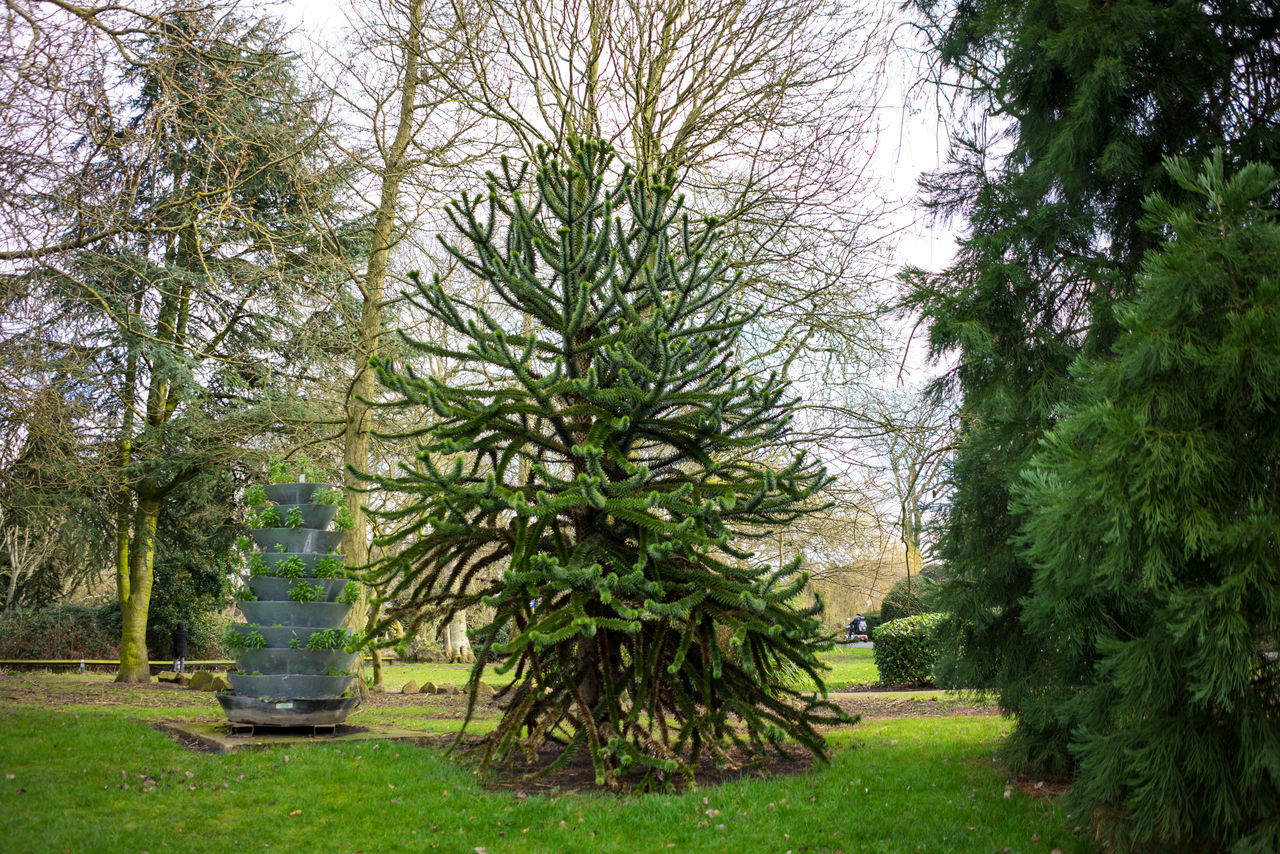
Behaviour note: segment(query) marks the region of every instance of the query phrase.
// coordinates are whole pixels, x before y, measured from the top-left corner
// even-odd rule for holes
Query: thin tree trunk
[[[372,681],[368,683],[368,687],[375,689],[382,688],[384,684],[383,663],[379,648],[375,645],[370,648],[373,671]],[[379,601],[373,607],[368,609],[366,620],[364,626],[366,633],[371,632],[380,617],[381,605]]]

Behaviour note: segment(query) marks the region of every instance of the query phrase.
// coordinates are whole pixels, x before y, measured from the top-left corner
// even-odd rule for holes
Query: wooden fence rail
[[[60,670],[119,669],[119,660],[87,659],[43,660],[10,659],[0,661],[0,671]],[[206,669],[228,669],[234,667],[235,660],[200,660],[186,659],[185,670]],[[149,662],[152,674],[172,669],[173,661],[169,660],[153,660]],[[395,660],[384,655],[384,661]],[[366,657],[364,661],[369,662],[372,658]]]

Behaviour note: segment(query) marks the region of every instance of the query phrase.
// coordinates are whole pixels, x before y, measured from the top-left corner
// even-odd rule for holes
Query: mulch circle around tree
[[[554,772],[542,773],[560,756],[556,745],[547,745],[531,757],[519,754],[505,762],[492,765],[481,774],[481,785],[488,790],[508,792],[521,799],[533,794],[548,795],[603,791],[596,783],[596,772],[585,750]],[[718,768],[709,756],[702,757],[692,782],[698,789],[747,778],[799,775],[808,772],[817,762],[812,755],[790,746],[782,751],[770,751],[760,756],[750,756],[738,748],[728,749],[729,765]],[[655,782],[657,788],[681,791],[690,788],[691,781],[682,775],[674,774]],[[473,765],[477,758],[473,750],[481,739],[465,738],[457,752],[462,761]],[[623,776],[618,795],[638,791],[639,776],[630,780]],[[444,743],[454,744],[451,735]]]

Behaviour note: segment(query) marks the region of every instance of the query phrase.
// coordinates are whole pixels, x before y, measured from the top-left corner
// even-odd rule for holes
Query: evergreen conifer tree
[[[1169,167],[1180,192],[1198,202],[1174,205],[1158,197],[1148,203],[1149,220],[1168,241],[1143,264],[1139,296],[1119,308],[1115,358],[1076,369],[1083,399],[1049,435],[1018,490],[1026,551],[1040,571],[1024,617],[1034,635],[1062,637],[1058,656],[1097,665],[1066,699],[1080,774],[1070,793],[1083,818],[1101,817],[1119,850],[1155,845],[1183,850],[1280,851],[1280,667],[1276,660],[1280,627],[1280,223],[1274,211],[1275,171],[1269,166],[1246,166],[1228,180],[1220,151],[1198,174],[1181,159]]]
[[[940,61],[977,108],[999,118],[1000,145],[980,139],[958,142],[951,168],[929,180],[930,199],[939,210],[963,217],[968,231],[954,264],[941,274],[914,274],[906,304],[929,319],[931,351],[956,366],[945,382],[962,404],[951,482],[955,489],[934,556],[947,565],[948,659],[941,668],[948,682],[992,691],[1016,722],[1004,754],[1015,764],[1072,772],[1073,692],[1093,679],[1094,654],[1066,624],[1032,623],[1023,614],[1035,594],[1035,569],[1016,542],[1024,517],[1011,492],[1045,432],[1052,429],[1076,395],[1069,367],[1077,357],[1106,358],[1116,334],[1115,303],[1136,294],[1136,272],[1160,238],[1141,226],[1143,200],[1155,192],[1177,202],[1186,192],[1166,174],[1162,159],[1173,151],[1197,160],[1222,146],[1230,163],[1275,162],[1280,150],[1280,70],[1275,3],[1226,0],[1187,4],[1140,0],[1087,3],[1016,0],[912,0]]]
[[[87,401],[76,465],[81,481],[112,504],[117,594],[122,612],[119,682],[149,681],[146,635],[158,541],[174,544],[186,534],[160,528],[181,489],[200,473],[238,463],[246,444],[300,410],[285,372],[301,360],[286,344],[310,293],[319,301],[337,288],[337,247],[316,237],[314,218],[342,219],[340,170],[321,168],[315,155],[322,141],[319,103],[303,89],[296,58],[282,50],[279,22],[243,16],[234,5],[173,0],[153,17],[154,27],[138,37],[130,63],[103,69],[102,86],[84,89],[84,105],[66,113],[65,136],[79,135],[71,149],[83,161],[70,180],[32,192],[27,202],[65,235],[66,245],[41,250],[0,274],[19,333],[6,338],[3,358],[28,365],[24,386],[50,382],[56,372]]]
[[[821,757],[825,746],[814,725],[850,719],[824,699],[817,652],[831,642],[819,637],[821,603],[799,604],[805,579],[796,562],[776,568],[756,563],[742,541],[762,537],[813,508],[828,476],[804,455],[774,466],[766,453],[788,428],[790,406],[784,381],[744,376],[734,364],[734,345],[749,317],[733,310],[728,298],[736,284],[725,259],[714,255],[715,224],[695,228],[666,184],[637,185],[625,169],[615,184],[607,179],[612,153],[606,144],[575,144],[566,165],[544,151],[536,163],[536,196],[522,194],[527,168],[489,176],[487,197],[463,197],[448,212],[464,240],[448,250],[489,292],[474,302],[450,294],[439,281],[418,283],[414,301],[449,330],[442,342],[405,341],[420,353],[453,359],[485,379],[464,386],[380,364],[379,379],[402,397],[396,405],[429,410],[418,455],[397,475],[370,479],[407,497],[391,540],[403,548],[372,580],[389,586],[390,620],[406,614],[442,616],[483,601],[491,609],[472,679],[472,702],[491,653],[507,654],[499,670],[514,670],[514,681],[502,691],[503,717],[485,743],[484,760],[563,739],[559,763],[587,749],[601,784],[618,786],[628,771],[649,782],[692,767],[704,756],[727,762],[730,744],[758,753],[789,737]],[[818,683],[816,695],[796,688],[804,674]]]

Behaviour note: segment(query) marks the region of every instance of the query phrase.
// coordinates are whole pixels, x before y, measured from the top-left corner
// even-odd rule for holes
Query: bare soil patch
[[[585,749],[561,768],[550,774],[544,772],[559,757],[559,750],[553,746],[541,748],[534,756],[520,756],[503,764],[491,766],[482,783],[490,791],[510,791],[517,799],[533,794],[555,794],[573,792],[600,792],[601,788],[596,783],[596,772]],[[713,786],[744,778],[799,775],[809,771],[817,760],[811,755],[793,748],[778,752],[771,751],[759,756],[748,755],[736,748],[729,751],[729,762],[719,767],[707,756],[702,757],[691,781],[680,773],[658,778],[655,782],[657,786],[678,791],[689,788],[691,784],[697,787]],[[632,780],[622,779],[619,794],[637,791],[638,777]]]
[[[986,702],[957,696],[925,695],[916,697],[880,696],[873,694],[857,694],[837,693],[831,695],[831,700],[847,712],[870,718],[899,717],[941,717],[1000,714],[998,707],[994,702]]]

